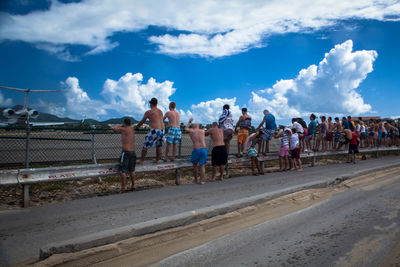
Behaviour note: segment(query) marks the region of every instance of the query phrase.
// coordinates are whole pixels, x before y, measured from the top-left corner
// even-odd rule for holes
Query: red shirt
[[[350,142],[351,145],[357,145],[357,140],[359,136],[355,133],[352,133],[352,138]]]

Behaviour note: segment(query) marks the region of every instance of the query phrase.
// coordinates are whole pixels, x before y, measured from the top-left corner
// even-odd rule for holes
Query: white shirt
[[[302,133],[304,132],[303,129],[302,125],[296,121],[294,123],[293,121],[293,126],[296,130],[297,133]]]
[[[294,150],[299,142],[299,138],[297,133],[293,133],[290,139],[290,150]]]

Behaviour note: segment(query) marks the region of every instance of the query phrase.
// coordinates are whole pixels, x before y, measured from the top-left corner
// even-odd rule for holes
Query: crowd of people
[[[369,120],[365,121],[361,118],[354,120],[349,116],[341,119],[321,116],[318,122],[314,114],[310,114],[310,121],[308,125],[302,118],[293,118],[291,126],[278,129],[274,115],[267,110],[263,112],[264,116],[262,122],[255,128],[255,132],[250,134],[252,130],[252,119],[246,108],[242,108],[242,114],[235,125],[229,105],[225,104],[222,109],[218,122],[213,122],[212,126],[207,130],[202,129],[198,123],[193,123],[192,117],[184,129],[189,135],[193,144],[191,159],[193,166],[194,183],[205,184],[205,165],[207,161],[208,153],[205,140],[205,136],[210,136],[212,143],[211,161],[212,167],[212,173],[211,180],[215,180],[219,169],[219,178],[223,181],[225,165],[227,164],[231,141],[236,131],[238,135],[237,141],[238,153],[235,155],[239,158],[246,154],[251,160],[251,166],[253,175],[263,174],[257,157],[262,155],[266,156],[269,151],[269,143],[272,138],[280,139],[279,159],[280,171],[295,170],[302,171],[302,165],[300,157],[301,152],[316,151],[338,150],[344,147],[349,150],[348,161],[355,163],[355,156],[359,148],[382,146],[400,145],[399,124],[393,121]],[[175,161],[177,146],[181,142],[182,135],[180,124],[180,115],[176,108],[176,103],[172,102],[169,105],[169,111],[164,114],[157,106],[158,101],[155,97],[149,101],[150,110],[146,111],[141,121],[133,129],[130,119],[125,119],[122,126],[113,126],[112,130],[122,133],[122,149],[120,165],[122,192],[126,191],[126,183],[127,173],[131,178],[132,184],[130,190],[135,190],[135,167],[136,163],[135,142],[135,133],[148,119],[150,128],[146,135],[141,154],[140,164],[143,164],[148,150],[155,144],[156,148],[156,155],[155,164],[161,160],[162,146],[166,142],[164,161]],[[164,121],[168,119],[168,131],[166,134]],[[261,147],[264,142],[265,147]]]

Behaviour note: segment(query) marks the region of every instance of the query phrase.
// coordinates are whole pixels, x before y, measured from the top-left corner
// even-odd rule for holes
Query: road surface
[[[357,171],[365,170],[371,168],[380,168],[395,164],[400,164],[399,157],[386,157],[379,159],[361,161],[356,164],[336,164],[307,168],[302,172],[270,173],[259,177],[248,176],[231,179],[220,182],[208,183],[204,186],[194,185],[174,186],[130,193],[77,200],[24,209],[0,211],[0,260],[2,264],[10,264],[38,257],[40,248],[50,243],[57,242],[116,228],[174,215],[180,213],[221,204],[236,200],[303,184],[315,181],[327,181]]]

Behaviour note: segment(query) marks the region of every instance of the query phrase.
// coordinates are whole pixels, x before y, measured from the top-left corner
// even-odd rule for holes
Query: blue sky
[[[165,110],[170,101],[175,101],[184,121],[193,116],[198,122],[210,122],[216,119],[225,103],[230,103],[235,118],[240,115],[241,107],[246,106],[256,121],[261,121],[263,109],[270,109],[282,123],[294,116],[307,116],[312,112],[329,115],[379,115],[383,117],[400,116],[398,105],[400,77],[398,63],[400,59],[400,5],[399,1],[311,1],[266,1],[232,1],[225,3],[218,1],[149,1],[107,0],[74,1],[19,0],[0,2],[0,55],[1,61],[0,84],[4,86],[35,89],[61,89],[60,93],[32,95],[31,107],[58,115],[79,119],[85,117],[100,119],[130,115],[138,119],[148,107],[147,100],[154,96],[159,99],[161,108]],[[0,106],[22,104],[23,95],[3,90],[0,93]]]

